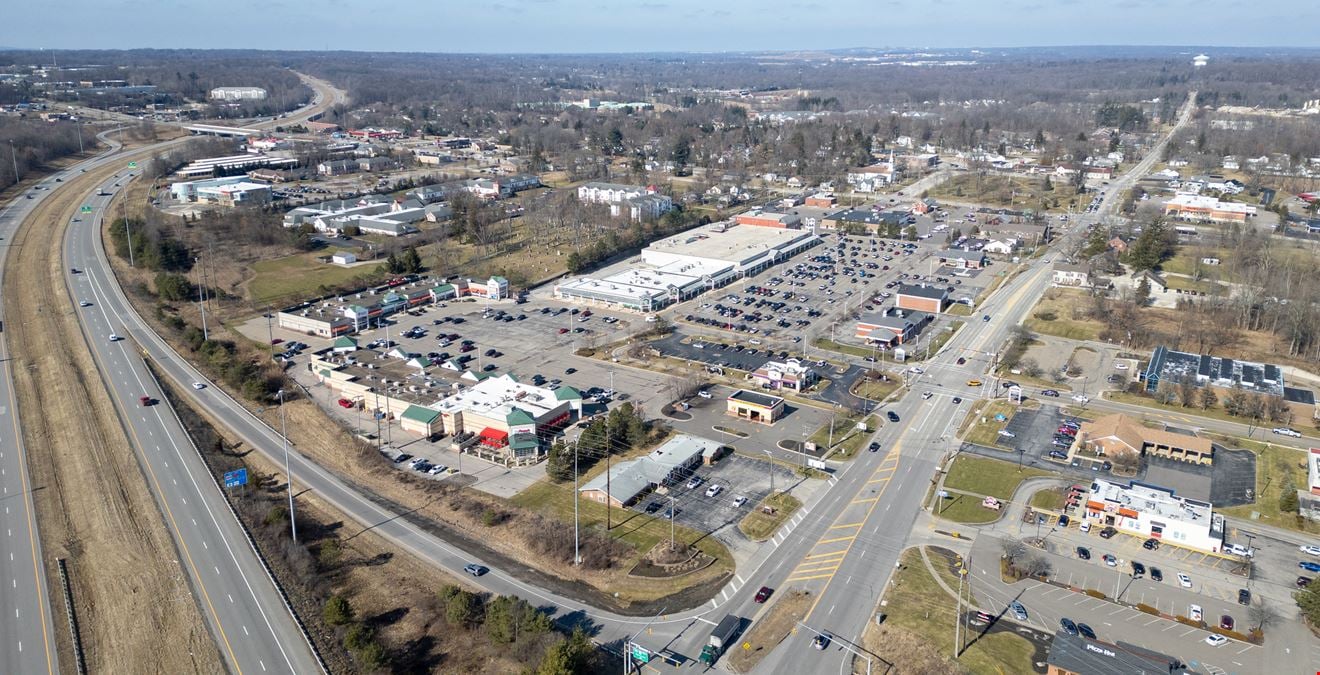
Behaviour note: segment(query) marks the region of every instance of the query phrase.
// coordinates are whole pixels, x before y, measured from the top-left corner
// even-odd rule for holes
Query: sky
[[[206,48],[494,53],[540,53],[803,50],[855,47],[996,47],[1090,45],[1320,46],[1320,3],[1312,0],[501,0],[44,0],[39,2],[8,1],[0,27],[0,48],[65,49]],[[77,17],[73,22],[55,17]]]

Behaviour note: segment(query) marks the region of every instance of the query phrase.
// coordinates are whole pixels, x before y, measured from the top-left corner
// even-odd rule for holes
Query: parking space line
[[[1158,616],[1145,623],[1143,626],[1148,626],[1161,620]]]
[[[1108,616],[1112,616],[1115,614],[1125,611],[1128,608],[1120,606],[1112,612],[1109,613]]]

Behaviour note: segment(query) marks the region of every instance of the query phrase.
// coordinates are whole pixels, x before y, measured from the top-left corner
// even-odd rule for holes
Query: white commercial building
[[[598,182],[590,182],[578,187],[578,199],[585,203],[610,204],[611,216],[620,217],[626,213],[632,221],[657,218],[672,209],[672,201],[670,197],[658,193],[654,187],[649,187]]]
[[[556,286],[556,296],[562,299],[645,312],[653,311],[694,297],[705,291],[723,286],[739,278],[752,275],[819,243],[819,237],[809,231],[733,225],[727,221],[701,227],[655,242],[642,251],[642,265],[603,277],[578,277],[569,279]]]
[[[264,100],[267,96],[267,92],[263,88],[253,87],[218,87],[210,90],[210,98],[214,100],[234,101],[249,100]]]
[[[269,184],[253,182],[245,176],[226,177],[173,183],[169,186],[171,198],[177,201],[188,202],[210,203],[231,206],[247,203],[257,204],[270,203],[272,191]]]
[[[1224,545],[1224,517],[1214,512],[1210,503],[1177,496],[1172,489],[1149,485],[1134,481],[1124,485],[1096,478],[1092,483],[1084,505],[1084,521],[1100,527],[1108,526],[1143,537],[1153,538],[1184,547],[1215,553],[1220,552]]]

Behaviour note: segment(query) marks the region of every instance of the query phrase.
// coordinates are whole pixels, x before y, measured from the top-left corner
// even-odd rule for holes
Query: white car
[[[201,382],[193,382],[192,387],[196,390],[200,390],[205,389],[207,385]]]
[[[1011,438],[1015,437],[1015,434],[1007,430],[1001,430],[997,433],[1001,436]]]
[[[712,395],[710,391],[706,390],[701,390],[698,392],[698,396],[704,399],[711,399]]]
[[[717,484],[710,486],[705,492],[705,497],[714,497],[718,495],[723,489],[723,487]]]
[[[1114,368],[1117,370],[1127,370],[1129,366],[1127,363],[1119,362],[1114,364]]]
[[[695,476],[685,485],[689,489],[695,489],[704,482],[704,479]]]
[[[743,506],[747,501],[747,497],[741,495],[736,497],[733,501],[733,505],[735,508],[739,508]]]
[[[1221,646],[1225,644],[1229,641],[1225,636],[1217,634],[1211,634],[1206,637],[1205,641],[1208,645],[1215,646]]]
[[[120,341],[122,338],[116,334],[113,333],[109,335],[109,341],[114,342]]]
[[[1320,556],[1320,546],[1312,545],[1304,545],[1300,547],[1300,551],[1311,555]]]
[[[927,391],[922,394],[922,399],[925,400],[932,398],[933,394],[933,392]]]
[[[1201,621],[1203,618],[1203,612],[1201,606],[1192,603],[1189,607],[1189,618],[1195,621]]]
[[[1282,435],[1297,438],[1299,438],[1303,435],[1299,432],[1290,428],[1281,427],[1279,428],[1275,428],[1271,431],[1277,435]]]
[[[1076,402],[1084,404],[1088,402],[1089,398],[1081,394],[1072,396],[1072,400],[1076,401]]]
[[[79,302],[79,306],[82,307],[88,307],[92,305],[92,303],[88,301],[84,300],[83,300]]]
[[[923,369],[919,367],[912,367],[911,369],[910,367],[910,372],[914,374],[920,374],[924,373],[924,369]]]
[[[1184,588],[1192,588],[1192,582],[1190,578],[1187,574],[1181,572],[1177,574],[1177,578],[1180,586]]]

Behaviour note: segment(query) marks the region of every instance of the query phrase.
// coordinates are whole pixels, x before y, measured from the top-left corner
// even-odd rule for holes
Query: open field
[[[942,200],[974,202],[988,206],[1026,209],[1064,210],[1071,204],[1084,206],[1084,200],[1079,204],[1075,189],[1065,181],[1052,177],[1048,179],[1053,189],[1046,190],[1046,179],[1042,177],[1024,177],[994,174],[983,175],[978,171],[954,174],[945,181],[929,191],[929,196]]]
[[[1011,499],[1018,486],[1027,478],[1052,475],[1048,472],[1028,467],[1022,467],[1010,462],[966,455],[962,455],[955,460],[944,480],[944,486],[951,489],[962,490],[981,495],[992,496],[1004,501]]]
[[[887,594],[887,605],[877,610],[888,615],[881,626],[869,621],[861,639],[862,647],[882,660],[873,664],[873,672],[921,673],[1031,673],[1034,647],[1022,637],[1008,633],[996,632],[980,637],[963,652],[956,662],[952,658],[954,639],[952,628],[956,614],[955,599],[940,587],[925,565],[917,548],[903,552],[899,569],[893,577],[893,587]],[[948,566],[947,560],[938,549],[930,549],[933,566]],[[866,672],[865,661],[856,660],[852,672]]]
[[[33,496],[50,586],[47,600],[54,609],[56,641],[63,664],[74,663],[53,561],[60,557],[69,559],[70,579],[89,669],[94,672],[218,672],[224,667],[177,561],[174,545],[145,481],[142,471],[84,341],[62,277],[61,243],[66,225],[78,209],[83,194],[123,166],[115,164],[80,175],[43,203],[13,240],[5,282],[7,339],[15,360],[11,363],[33,485],[42,486]]]
[[[346,267],[320,262],[315,259],[323,253],[302,253],[258,262],[251,265],[250,269],[253,275],[246,285],[248,297],[253,303],[262,304],[298,298],[308,298],[319,294],[322,286],[331,287],[349,282],[357,277],[371,274],[378,266],[374,264]]]
[[[966,524],[983,524],[995,521],[1002,515],[1002,511],[998,511],[982,506],[983,497],[950,490],[950,498],[940,500],[935,512],[938,517],[954,522]]]
[[[1102,323],[1086,318],[1081,314],[1089,304],[1085,292],[1079,290],[1051,288],[1045,292],[1023,325],[1033,332],[1065,338],[1081,340],[1096,340],[1104,327]]]
[[[1017,407],[1006,400],[991,400],[986,403],[976,415],[970,417],[973,421],[964,434],[964,441],[988,447],[995,447],[1001,438],[999,432],[1004,429],[1011,420],[1016,411]],[[995,419],[996,414],[1003,414],[1006,419],[1000,422]]]

